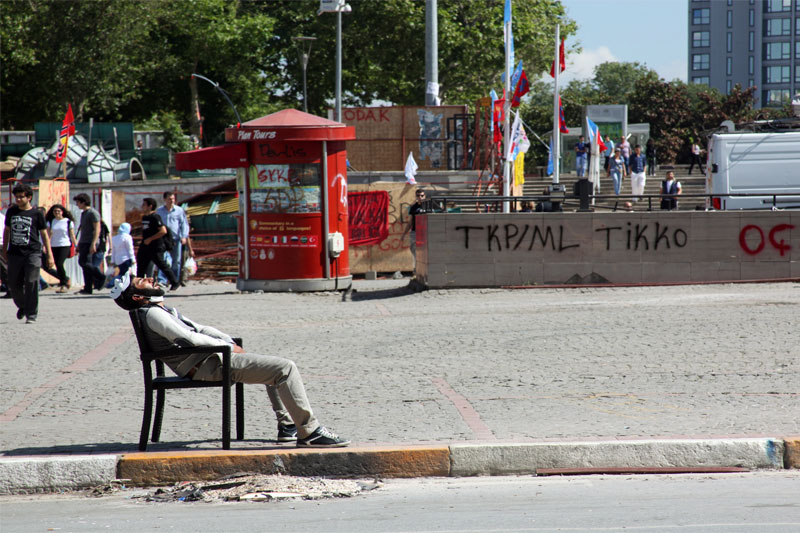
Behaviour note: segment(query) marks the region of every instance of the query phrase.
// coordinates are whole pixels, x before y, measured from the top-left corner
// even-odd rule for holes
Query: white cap
[[[131,278],[130,271],[128,271],[120,278],[115,280],[114,285],[110,292],[111,298],[116,300],[131,284]]]

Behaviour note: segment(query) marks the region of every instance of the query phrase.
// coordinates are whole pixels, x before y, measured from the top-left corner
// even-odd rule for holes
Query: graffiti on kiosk
[[[298,147],[288,143],[263,143],[259,145],[259,152],[262,157],[269,157],[274,158],[285,157],[289,158],[300,157],[305,157],[307,154],[304,147]]]
[[[267,165],[259,164],[250,167],[250,178],[251,188],[290,187],[298,185],[300,181],[299,177],[295,169],[289,165]]]
[[[782,223],[774,226],[770,229],[765,240],[765,232],[760,226],[752,224],[744,226],[739,233],[739,243],[742,250],[749,255],[758,255],[765,249],[767,241],[771,247],[779,251],[782,257],[792,247],[782,239],[778,240],[778,233],[793,229],[795,225]],[[753,238],[757,236],[753,246],[748,240]]]
[[[276,187],[272,188],[253,189],[250,195],[251,212],[256,213],[305,213],[320,212],[320,192],[319,187]]]

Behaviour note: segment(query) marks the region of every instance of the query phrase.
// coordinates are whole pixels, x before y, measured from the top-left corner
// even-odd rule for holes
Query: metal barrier
[[[640,199],[647,202],[646,211],[661,210],[660,203],[663,198],[672,198],[672,195],[653,194],[633,195],[598,195],[586,194],[580,195],[559,193],[551,195],[544,193],[537,195],[507,196],[483,196],[438,194],[430,196],[423,204],[426,213],[434,213],[453,212],[454,208],[464,205],[474,204],[478,212],[494,213],[503,211],[503,203],[511,202],[511,212],[525,212],[517,209],[517,204],[528,202],[536,202],[537,206],[550,204],[550,208],[537,208],[535,212],[550,212],[563,211],[565,207],[574,207],[578,211],[606,210],[611,211],[632,211],[634,206]],[[709,206],[713,204],[713,199],[719,199],[725,211],[727,198],[740,197],[770,198],[770,200],[762,200],[765,209],[777,210],[782,209],[800,209],[800,206],[780,205],[788,203],[800,203],[800,194],[795,193],[765,194],[730,193],[725,195],[695,194],[676,195],[677,200],[702,199]],[[614,201],[613,205],[595,204],[599,201]],[[704,210],[715,210],[707,206]],[[625,202],[626,205],[619,206],[620,202]],[[696,210],[695,206],[690,210]],[[656,204],[654,209],[654,199]]]

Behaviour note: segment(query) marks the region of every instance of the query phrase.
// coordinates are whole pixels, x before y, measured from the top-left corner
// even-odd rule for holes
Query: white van
[[[706,174],[706,193],[721,196],[712,198],[709,207],[719,210],[746,209],[772,209],[773,203],[778,208],[800,208],[800,131],[757,133],[748,132],[713,134],[709,141]],[[725,196],[727,194],[757,194],[758,196],[743,197]],[[773,194],[793,193],[798,196],[772,197]]]

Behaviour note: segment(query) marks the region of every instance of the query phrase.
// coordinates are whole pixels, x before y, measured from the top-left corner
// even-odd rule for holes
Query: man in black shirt
[[[142,223],[142,241],[139,247],[136,258],[137,262],[137,277],[145,277],[148,267],[151,262],[166,276],[170,283],[170,290],[174,291],[180,286],[179,282],[171,268],[165,263],[164,254],[166,247],[163,238],[167,233],[168,229],[163,223],[159,215],[155,213],[157,206],[155,199],[147,197],[143,199],[141,207],[143,212]]]
[[[46,223],[44,215],[40,209],[33,207],[31,203],[33,192],[30,186],[20,183],[12,189],[16,205],[9,208],[6,215],[3,241],[4,247],[3,252],[8,260],[8,283],[14,302],[18,309],[17,314],[18,319],[26,318],[26,323],[34,323],[38,315],[38,292],[43,249],[46,254],[49,268],[55,268],[49,237],[46,232]]]
[[[104,243],[101,242],[101,217],[98,211],[91,207],[91,200],[88,194],[81,193],[72,198],[82,213],[78,229],[78,263],[82,270],[84,281],[84,288],[78,293],[92,296],[94,290],[101,290],[106,277],[100,267],[102,264],[105,253]]]
[[[416,192],[416,201],[409,208],[409,220],[408,225],[401,238],[401,240],[405,238],[406,234],[410,233],[410,248],[414,261],[414,269],[416,266],[416,220],[415,218],[417,214],[423,213],[423,205],[422,205],[426,198],[425,190],[419,189]]]

